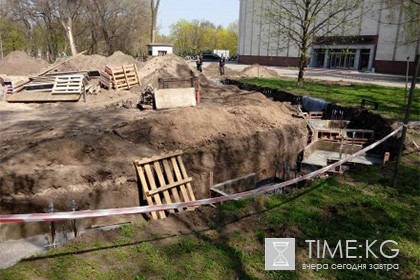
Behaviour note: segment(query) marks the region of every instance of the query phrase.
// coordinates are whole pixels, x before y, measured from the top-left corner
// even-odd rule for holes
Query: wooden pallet
[[[104,71],[99,71],[100,75],[99,78],[100,85],[108,89],[112,89],[113,87],[112,76],[111,76],[107,73]]]
[[[142,193],[149,206],[166,204],[183,202],[196,201],[195,196],[193,192],[191,184],[192,178],[187,175],[186,169],[182,160],[182,150],[168,154],[137,160],[134,163],[142,189]],[[161,219],[166,218],[167,214],[165,211],[159,211],[150,213],[152,219]],[[190,210],[196,209],[191,207],[186,209],[178,208],[177,211]],[[170,210],[169,213],[174,213],[176,210]]]
[[[65,75],[61,76],[56,76],[55,79],[54,86],[52,89],[52,94],[71,94],[82,93],[84,90],[84,80],[85,76],[83,75]]]
[[[129,89],[133,86],[138,85],[140,85],[140,81],[138,77],[137,68],[135,64],[131,64],[133,65],[125,65],[118,67],[112,67],[106,66],[105,69],[105,73],[107,73],[112,79],[112,84],[114,88],[118,90],[121,89]]]

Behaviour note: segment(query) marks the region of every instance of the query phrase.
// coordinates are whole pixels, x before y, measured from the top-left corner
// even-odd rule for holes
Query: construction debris
[[[196,201],[195,196],[193,192],[191,184],[192,178],[188,176],[181,155],[182,155],[182,151],[175,152],[149,158],[144,158],[140,160],[136,160],[134,163],[142,189],[143,198],[146,200],[149,206],[185,202]],[[167,217],[165,211],[156,212],[150,212],[152,219],[162,219]],[[178,208],[177,211],[190,210],[194,210],[194,208]],[[169,210],[170,213],[174,213],[176,210]]]
[[[147,108],[155,108],[155,103],[154,98],[155,92],[154,88],[150,85],[147,85],[143,90],[137,103],[137,108],[140,108],[138,109],[143,110]]]
[[[135,64],[130,65],[125,65],[118,67],[114,67],[106,66],[104,71],[100,71],[100,83],[105,87],[109,89],[113,88],[118,90],[125,89],[129,90],[133,86],[140,85],[140,81],[138,77],[137,68]]]
[[[9,96],[7,100],[9,102],[46,102],[69,101],[78,101],[81,95],[85,93],[85,87],[88,82],[88,76],[86,72],[81,72],[81,73],[69,75],[66,73],[55,73],[55,75],[42,76],[38,77],[30,78],[30,82],[23,84],[14,94]]]

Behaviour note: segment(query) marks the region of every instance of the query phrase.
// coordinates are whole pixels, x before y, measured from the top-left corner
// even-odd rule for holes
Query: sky
[[[191,21],[195,19],[202,20],[208,20],[216,25],[220,25],[227,27],[229,23],[238,20],[239,14],[239,0],[161,0],[158,16],[157,23],[161,33],[165,35],[169,35],[170,29],[170,25],[181,19],[185,19]]]

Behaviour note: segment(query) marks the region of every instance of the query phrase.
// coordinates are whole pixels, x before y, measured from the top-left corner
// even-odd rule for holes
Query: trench
[[[296,133],[290,125],[283,127],[258,131],[247,137],[238,138],[228,135],[208,140],[193,147],[187,147],[183,157],[188,173],[193,179],[196,198],[202,198],[211,197],[210,180],[217,184],[252,173],[256,174],[257,185],[270,184],[283,177],[285,172],[293,169],[306,146],[308,135]],[[131,164],[119,162],[118,164],[126,166],[114,173],[111,168],[107,170],[98,170],[102,175],[98,178],[83,177],[84,185],[92,187],[92,180],[99,184],[107,180],[107,188],[87,191],[79,194],[77,202],[77,210],[147,205],[139,194],[139,185],[136,178],[135,171]],[[7,180],[15,184],[8,193],[2,190],[0,213],[30,213],[47,211],[48,200],[40,198],[33,199],[33,188],[43,183],[38,173],[24,176],[16,174],[9,174]],[[347,128],[370,129],[374,130],[374,140],[380,139],[392,131],[392,122],[370,111],[360,108],[344,107],[329,103],[324,110],[323,119],[334,119],[337,111],[343,111],[342,119],[348,120]],[[0,241],[23,238],[37,234],[49,232],[49,223],[21,223],[0,226]],[[246,84],[232,80],[224,80],[226,84],[236,85],[241,89],[247,91],[258,91],[270,99],[277,102],[288,102],[294,105],[300,104],[302,97],[283,91]],[[89,219],[78,221],[80,228],[88,228],[94,225],[106,225],[136,220],[144,220],[141,216],[120,217]],[[395,150],[397,143],[396,139],[385,142],[372,152],[379,154]],[[70,197],[63,200],[54,201],[57,211],[69,211]],[[71,227],[69,222],[61,222],[56,226],[63,231],[70,231]],[[26,196],[13,196],[13,189],[26,189]],[[5,178],[1,177],[0,182],[4,183]],[[211,172],[214,178],[209,178]]]

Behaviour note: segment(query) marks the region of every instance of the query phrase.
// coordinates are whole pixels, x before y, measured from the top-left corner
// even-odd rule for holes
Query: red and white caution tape
[[[199,206],[218,203],[238,199],[243,199],[258,194],[260,194],[272,191],[306,180],[314,178],[351,160],[358,156],[362,155],[368,151],[376,147],[391,137],[397,134],[403,127],[400,127],[382,139],[355,153],[337,162],[323,168],[294,179],[272,185],[262,187],[248,191],[243,192],[220,197],[197,200],[192,202],[186,202],[176,203],[154,206],[148,206],[121,208],[117,208],[93,210],[74,211],[68,212],[44,213],[20,214],[0,215],[0,223],[40,222],[45,221],[70,220],[76,219],[104,217],[108,216],[127,215],[139,214],[165,210]]]

